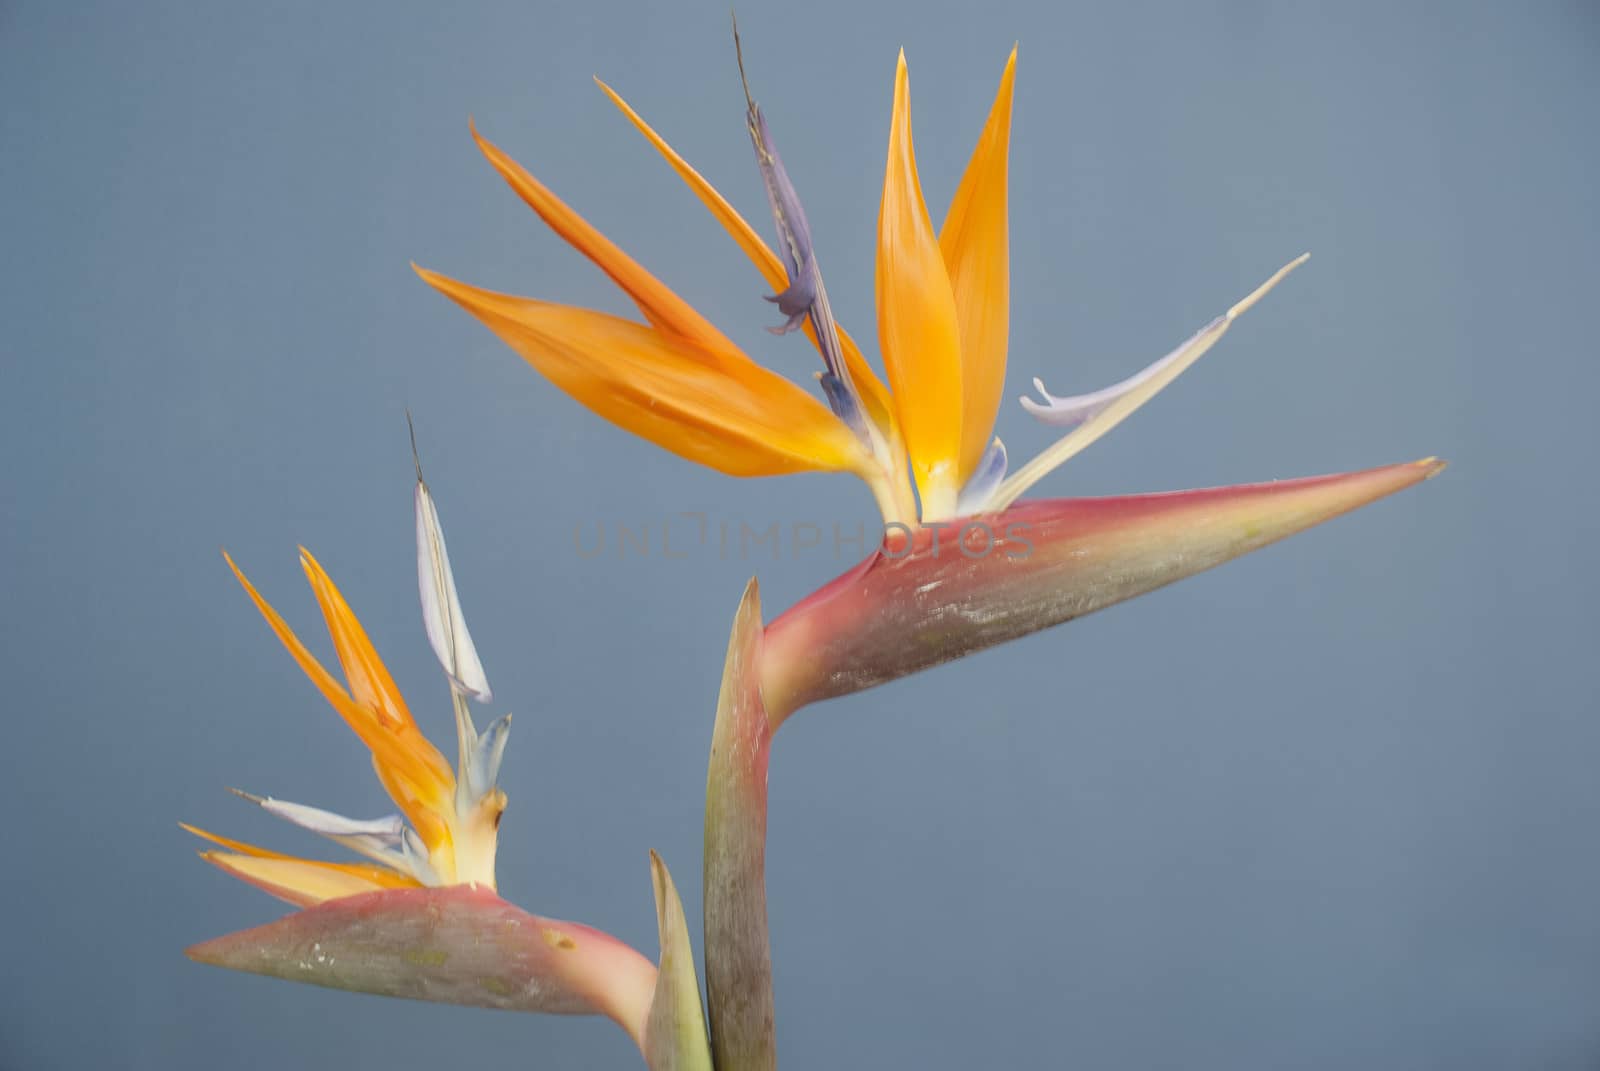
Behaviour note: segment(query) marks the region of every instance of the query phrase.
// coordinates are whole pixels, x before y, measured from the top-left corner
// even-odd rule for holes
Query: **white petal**
[[[1279,270],[1253,292],[1159,361],[1122,383],[1093,394],[1055,400],[1046,393],[1047,406],[1024,399],[1024,407],[1046,421],[1072,427],[1068,433],[1005,480],[987,506],[991,509],[1004,509],[1047,473],[1097,440],[1151,398],[1208,351],[1218,341],[1236,319],[1310,256],[1305,253]]]
[[[425,851],[418,857],[411,847],[417,836],[398,814],[370,820],[355,819],[317,808],[230,789],[235,794],[298,826],[323,836],[362,856],[411,876],[425,884],[430,884],[427,875],[432,874]]]
[[[428,488],[419,475],[415,495],[419,587],[425,627],[431,646],[454,687],[479,702],[490,701],[492,693],[465,622],[457,593],[437,512]]]
[[[399,852],[404,866],[415,879],[425,886],[438,886],[443,884],[429,860],[428,852],[419,835],[408,826],[404,832],[403,842]]]
[[[1025,396],[1019,399],[1024,409],[1042,423],[1069,429],[1077,427],[1102,412],[1118,399],[1148,382],[1185,352],[1184,348],[1180,347],[1134,375],[1112,386],[1088,394],[1060,397],[1051,395],[1037,376],[1032,382],[1044,400],[1043,404]],[[1216,326],[1215,321],[1204,330]]]
[[[508,738],[512,715],[508,713],[490,724],[476,740],[470,756],[465,779],[471,787],[474,802],[494,789]]]
[[[1005,477],[1008,463],[1007,451],[1002,441],[996,436],[981,458],[975,470],[957,496],[956,516],[968,516],[988,511],[990,499]]]
[[[354,819],[321,809],[268,797],[252,798],[265,810],[296,825],[322,835],[332,837],[348,837],[357,836],[373,838],[391,844],[397,844],[405,828],[404,820],[398,815],[391,815],[376,819],[366,820]]]

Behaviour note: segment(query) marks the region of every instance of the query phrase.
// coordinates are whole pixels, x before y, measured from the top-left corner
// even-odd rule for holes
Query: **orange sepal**
[[[186,824],[179,824],[188,832],[230,850],[226,852],[202,851],[201,857],[225,872],[292,904],[303,907],[346,896],[384,889],[416,887],[420,884],[410,877],[376,864],[356,863],[338,863],[302,859],[216,835]]]
[[[675,151],[630,105],[605,83],[597,78],[596,82],[612,102],[661,155],[732,238],[776,293],[782,293],[790,284],[784,265],[762,238],[716,189]],[[853,339],[840,325],[838,330],[845,363],[870,418],[892,438],[894,419],[891,400],[887,389],[867,362]],[[813,344],[817,344],[815,331],[808,318],[803,328]]]
[[[470,312],[553,383],[605,419],[683,457],[734,476],[764,476],[811,470],[865,471],[865,459],[852,433],[817,400],[781,376],[745,360],[740,368],[719,368],[699,359],[687,343],[649,327],[607,314],[484,290],[417,267],[421,277]]]
[[[437,840],[425,836],[429,829],[440,826],[428,812],[449,802],[455,779],[446,762],[412,723],[393,728],[381,722],[378,709],[355,702],[302,643],[275,609],[263,598],[225,551],[224,558],[266,622],[300,667],[373,754],[375,764],[394,773],[383,781],[388,788],[396,778],[415,786],[416,792],[391,795],[432,849]],[[318,591],[319,603],[324,594]]]
[[[1007,171],[1016,48],[1012,48],[991,110],[940,232],[940,246],[958,316],[963,387],[960,480],[964,485],[987,449],[1003,394],[1007,354],[1009,302]]]
[[[709,321],[570,207],[488,139],[480,135],[473,124],[471,132],[480,150],[517,194],[563,239],[597,266],[633,299],[647,320],[661,330],[695,344],[696,357],[717,368],[749,363],[748,358]]]
[[[380,724],[390,728],[405,726],[415,728],[415,722],[397,686],[378,655],[363,627],[330,577],[306,548],[299,547],[300,560],[329,630],[337,656],[345,673],[352,698],[358,703],[370,707],[378,714]]]
[[[900,423],[921,497],[923,517],[943,517],[953,512],[960,483],[959,461],[962,444],[962,374],[959,324],[948,273],[926,209],[915,162],[906,66],[903,51],[897,63],[892,119],[878,232],[876,284],[880,342]]]

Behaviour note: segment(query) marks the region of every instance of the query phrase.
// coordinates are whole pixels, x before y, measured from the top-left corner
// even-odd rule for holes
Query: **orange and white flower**
[[[992,433],[1004,389],[1009,311],[1007,176],[1015,59],[1013,48],[985,125],[940,230],[933,228],[917,174],[905,56],[897,61],[877,239],[876,289],[879,343],[889,384],[880,381],[853,338],[833,320],[803,210],[775,149],[765,117],[748,97],[748,124],[775,220],[781,256],[769,247],[735,209],[607,84],[600,87],[690,187],[768,282],[787,321],[777,333],[804,328],[824,360],[819,379],[829,406],[749,358],[719,330],[474,128],[477,145],[513,189],[556,233],[602,269],[635,302],[645,322],[489,291],[419,268],[421,277],[469,311],[555,384],[608,420],[688,459],[736,476],[774,475],[807,470],[846,471],[867,481],[887,523],[909,526],[1006,508],[1046,474],[1110,430],[1212,348],[1236,319],[1306,257],[1298,257],[1168,355],[1119,384],[1081,397],[1053,398],[1023,402],[1030,414],[1067,430],[1063,438],[1009,475],[1005,447]]]
[[[343,595],[311,552],[301,548],[300,560],[329,631],[344,678],[343,683],[322,665],[225,552],[226,561],[272,630],[307,676],[370,750],[375,772],[401,813],[373,820],[352,819],[318,808],[246,793],[237,793],[271,813],[325,837],[365,858],[365,862],[328,862],[285,855],[186,826],[192,832],[222,847],[201,853],[210,863],[300,907],[378,889],[473,884],[494,888],[497,833],[506,798],[496,779],[509,732],[510,714],[500,717],[480,735],[472,720],[467,700],[490,701],[491,691],[463,617],[436,508],[419,466],[415,494],[419,586],[426,632],[448,680],[457,729],[458,758],[455,770],[421,731],[395,683]]]

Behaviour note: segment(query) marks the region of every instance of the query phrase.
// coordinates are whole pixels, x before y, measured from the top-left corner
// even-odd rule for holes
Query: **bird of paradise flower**
[[[784,333],[803,329],[821,354],[823,403],[750,359],[709,322],[473,129],[490,163],[555,231],[605,271],[637,304],[646,323],[476,288],[419,268],[422,277],[473,313],[546,377],[602,416],[684,457],[740,477],[825,469],[859,475],[903,536],[765,625],[753,579],[736,614],[718,705],[707,780],[704,885],[707,1036],[682,906],[659,859],[651,857],[662,950],[659,968],[602,932],[527,915],[470,884],[493,884],[494,834],[506,800],[495,785],[507,720],[478,736],[465,704],[489,693],[463,622],[431,497],[417,472],[419,574],[428,633],[452,686],[461,755],[456,774],[420,734],[342,596],[307,552],[301,555],[350,685],[346,691],[317,663],[240,573],[239,578],[290,652],[372,750],[375,768],[405,816],[365,823],[262,797],[246,798],[366,855],[376,866],[298,861],[202,833],[233,851],[208,858],[308,910],[189,950],[206,962],[343,988],[520,1010],[604,1013],[623,1025],[653,1068],[775,1067],[774,1014],[764,881],[768,759],[773,735],[800,707],[883,683],[1088,613],[1201,571],[1419,482],[1443,468],[1436,459],[1321,477],[1169,494],[1017,503],[1034,482],[1118,424],[1207,351],[1241,314],[1306,258],[1298,257],[1164,358],[1116,385],[1087,395],[1023,400],[1031,415],[1067,430],[1060,440],[1013,473],[993,427],[1003,390],[1008,310],[1006,175],[1015,50],[941,231],[933,230],[917,178],[904,54],[897,63],[877,252],[878,332],[889,384],[877,378],[854,340],[834,321],[804,211],[774,146],[769,126],[746,87],[747,123],[778,235],[778,254],[608,86],[601,87],[689,185],[773,287]],[[1006,523],[980,526],[993,554],[940,553],[939,530],[952,518],[999,512]],[[299,957],[306,946],[336,950],[345,966]]]
[[[876,282],[878,337],[890,384],[880,381],[853,338],[833,318],[803,208],[776,150],[765,116],[746,91],[748,127],[775,220],[781,259],[717,190],[603,81],[598,85],[676,171],[778,293],[772,300],[788,318],[775,332],[804,329],[824,359],[819,379],[829,408],[790,381],[754,362],[707,320],[473,127],[478,146],[511,187],[553,230],[605,272],[637,305],[647,324],[592,311],[484,290],[419,267],[421,277],[469,311],[550,380],[601,416],[675,453],[733,476],[759,476],[814,470],[853,472],[871,487],[886,524],[911,527],[1006,508],[1048,473],[1109,431],[1206,353],[1244,312],[1307,258],[1300,255],[1166,356],[1113,386],[1084,395],[1056,398],[1035,380],[1042,399],[1021,402],[1038,420],[1066,429],[1061,439],[1009,475],[1006,448],[992,432],[1003,394],[1007,356],[1009,301],[1007,174],[1016,48],[1006,62],[995,100],[940,230],[934,231],[921,189],[913,144],[907,67],[903,51],[896,64],[887,159],[878,223]]]
[[[878,379],[853,337],[835,322],[803,208],[746,84],[747,124],[779,240],[776,254],[730,204],[608,85],[599,86],[697,195],[771,286],[785,321],[775,332],[803,329],[824,360],[819,380],[827,405],[750,359],[708,321],[474,128],[477,145],[510,186],[556,233],[603,270],[636,303],[645,322],[489,291],[419,268],[422,278],[466,309],[550,380],[604,418],[690,460],[739,477],[819,470],[852,472],[870,487],[886,524],[885,547],[764,626],[754,580],[735,618],[708,775],[705,877],[705,961],[712,1044],[717,1066],[774,1067],[774,1011],[764,885],[767,764],[773,733],[805,705],[875,686],[1154,590],[1427,479],[1444,467],[1435,459],[1299,480],[1153,495],[1017,502],[1041,478],[1116,426],[1205,354],[1243,314],[1308,257],[1299,255],[1172,351],[1118,384],[1088,394],[1057,398],[1035,379],[1040,398],[1022,400],[1027,412],[1065,434],[1014,473],[993,428],[1004,387],[1009,313],[1007,166],[1016,54],[1012,49],[985,125],[940,230],[932,226],[916,167],[905,54],[897,59],[877,239],[876,288],[878,341],[889,384]],[[940,554],[940,527],[980,513],[999,524],[960,524],[958,547],[976,527],[990,554]]]
[[[320,563],[302,547],[300,559],[330,633],[345,683],[326,670],[225,552],[229,567],[293,659],[369,748],[377,777],[401,813],[373,820],[354,819],[305,805],[239,792],[262,808],[366,858],[364,862],[330,862],[286,855],[185,825],[185,829],[221,848],[200,853],[218,868],[302,909],[277,923],[207,941],[188,950],[200,961],[336,988],[511,1010],[607,1016],[627,1031],[653,1068],[689,1067],[706,1046],[705,1031],[691,1028],[702,1016],[682,906],[663,861],[650,854],[662,949],[660,969],[624,942],[591,926],[529,914],[496,896],[495,863],[500,818],[508,802],[497,781],[512,718],[508,713],[477,732],[468,701],[489,702],[493,695],[463,614],[436,506],[418,462],[414,495],[419,588],[426,634],[449,685],[457,732],[458,760],[455,770],[424,736],[361,624]]]
[[[353,819],[321,809],[241,792],[237,794],[279,817],[326,837],[370,861],[365,863],[335,863],[293,858],[187,826],[192,832],[228,850],[203,853],[208,862],[294,904],[305,906],[340,897],[391,888],[476,884],[492,890],[498,828],[507,800],[497,782],[512,715],[500,716],[481,735],[475,728],[467,700],[489,702],[493,696],[463,615],[436,508],[418,464],[415,492],[419,585],[426,633],[449,683],[457,730],[458,762],[455,771],[420,730],[396,684],[342,593],[311,553],[302,547],[299,559],[328,628],[347,685],[328,672],[224,551],[226,562],[272,630],[302,670],[369,749],[377,777],[402,814],[371,820]]]

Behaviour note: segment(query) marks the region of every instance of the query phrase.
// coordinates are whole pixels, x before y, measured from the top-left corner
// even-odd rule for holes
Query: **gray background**
[[[1592,3],[1369,5],[808,4],[806,17],[740,3],[752,73],[810,213],[841,319],[872,340],[872,252],[895,48],[908,49],[923,182],[942,216],[1013,40],[1021,40],[1012,164],[1012,396],[1037,372],[1059,392],[1105,386],[1173,345],[1303,248],[1315,257],[1171,390],[1040,488],[1052,496],[1158,490],[1320,473],[1442,454],[1455,463],[1442,479],[1180,586],[957,665],[804,713],[780,736],[772,771],[770,878],[781,1052],[786,1067],[1591,1068],[1600,1064],[1600,745],[1594,667],[1596,116],[1600,20]],[[499,874],[508,899],[655,947],[645,849],[662,851],[698,920],[702,779],[726,630],[744,579],[758,571],[771,615],[848,565],[854,551],[662,561],[658,532],[683,509],[757,524],[873,520],[867,493],[844,477],[734,482],[666,455],[590,417],[409,272],[410,259],[481,284],[621,312],[628,306],[515,199],[467,140],[467,115],[764,361],[802,380],[814,369],[803,343],[767,336],[761,280],[589,80],[605,75],[755,220],[764,210],[743,130],[724,5],[73,3],[0,5],[0,188],[5,716],[0,1063],[9,1068],[611,1067],[637,1060],[610,1025],[383,1001],[219,972],[184,960],[185,944],[277,917],[281,905],[197,862],[180,818],[289,851],[322,847],[225,795],[229,784],[366,815],[387,806],[360,746],[279,649],[217,556],[225,544],[318,651],[329,651],[293,548],[311,546],[351,597],[424,723],[448,749],[449,707],[417,621],[404,406],[413,407],[468,613],[501,707],[516,710]],[[653,553],[578,557],[574,525],[650,525]],[[1050,438],[1008,402],[999,429],[1020,458]]]

